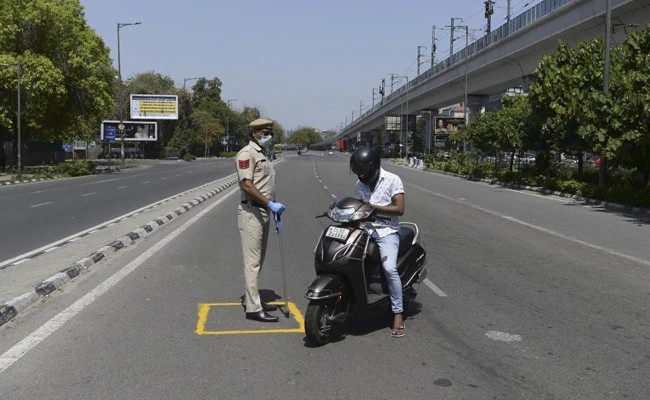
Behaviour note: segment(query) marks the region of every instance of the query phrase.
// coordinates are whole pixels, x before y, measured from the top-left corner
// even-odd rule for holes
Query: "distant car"
[[[329,151],[328,154],[329,155],[333,155],[334,154],[333,151]]]
[[[585,162],[586,164],[596,166],[594,167],[599,167],[601,162],[601,160],[599,156],[590,156]]]

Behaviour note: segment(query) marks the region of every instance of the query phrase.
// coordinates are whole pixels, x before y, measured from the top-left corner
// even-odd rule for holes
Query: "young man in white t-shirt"
[[[352,154],[350,161],[350,167],[359,179],[355,186],[355,197],[368,203],[376,209],[379,215],[390,218],[386,220],[379,220],[373,223],[369,233],[379,246],[383,269],[388,286],[392,311],[394,316],[391,334],[394,338],[404,336],[402,283],[397,270],[397,261],[399,246],[399,222],[398,217],[404,214],[405,204],[403,183],[398,176],[381,168],[379,155],[371,148],[361,147]]]

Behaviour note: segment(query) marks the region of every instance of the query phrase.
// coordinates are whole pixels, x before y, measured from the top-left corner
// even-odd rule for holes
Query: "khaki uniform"
[[[242,251],[244,266],[245,290],[245,307],[247,313],[257,312],[262,310],[261,300],[259,295],[258,278],[264,261],[269,233],[271,213],[264,205],[259,204],[248,198],[247,193],[240,189],[241,196],[238,208],[238,225],[242,246]],[[271,200],[275,200],[275,174],[274,167],[261,148],[256,142],[250,141],[248,145],[242,148],[236,156],[236,165],[239,183],[246,179],[251,180],[254,186],[266,197]]]

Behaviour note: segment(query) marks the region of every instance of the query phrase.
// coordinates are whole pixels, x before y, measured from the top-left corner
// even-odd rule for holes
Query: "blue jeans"
[[[392,312],[395,314],[403,313],[403,305],[402,284],[397,269],[397,260],[400,242],[398,233],[394,233],[381,238],[373,237],[379,247],[382,265],[387,284],[392,306]]]

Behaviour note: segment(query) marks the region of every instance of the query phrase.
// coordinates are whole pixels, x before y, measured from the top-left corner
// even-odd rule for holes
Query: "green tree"
[[[319,132],[315,128],[307,126],[301,126],[293,132],[291,136],[288,138],[288,142],[295,144],[302,147],[307,147],[311,144],[322,142],[322,138]]]
[[[624,43],[611,53],[614,67],[612,71],[612,83],[610,93],[612,100],[611,124],[614,129],[622,131],[620,137],[614,139],[619,145],[618,160],[623,167],[636,168],[642,177],[641,183],[647,186],[650,177],[650,70],[650,26],[639,32],[634,32],[628,35]]]
[[[504,144],[500,142],[500,138],[496,128],[498,124],[499,110],[494,110],[481,114],[476,118],[471,121],[469,125],[450,135],[450,140],[460,142],[470,142],[476,148],[482,152],[488,154],[494,153],[495,157],[495,166],[498,166],[498,159],[503,151]]]
[[[535,79],[530,88],[530,96],[533,111],[544,117],[547,128],[552,132],[555,139],[555,146],[561,151],[567,151],[581,156],[584,151],[591,151],[604,157],[613,155],[617,150],[618,141],[609,141],[619,133],[611,129],[611,102],[603,93],[604,47],[601,38],[587,42],[580,43],[574,50],[565,42],[560,40],[556,53],[544,56],[535,72]],[[604,162],[599,181],[600,186],[604,186],[605,178]],[[582,169],[582,157],[580,157],[579,171]]]
[[[22,124],[24,137],[50,141],[80,137],[89,140],[92,131],[98,127],[101,120],[112,107],[116,86],[115,71],[112,67],[108,49],[102,40],[86,23],[82,7],[78,0],[3,0],[0,4],[0,63],[19,63],[22,68],[21,86],[22,92]],[[0,89],[3,95],[0,101],[0,134],[14,130],[14,117],[16,113],[15,89],[16,77],[4,67],[0,67]]]
[[[204,77],[200,77],[192,87],[193,95],[192,97],[193,101],[193,106],[196,108],[211,109],[216,109],[217,104],[222,103],[221,96],[221,88],[222,84],[221,80],[215,77],[215,78],[209,80]]]
[[[214,115],[208,111],[203,109],[199,109],[194,111],[194,112],[190,118],[194,132],[196,132],[195,141],[194,145],[197,145],[201,140],[204,144],[204,156],[208,156],[210,153],[209,149],[219,142],[225,130]]]

